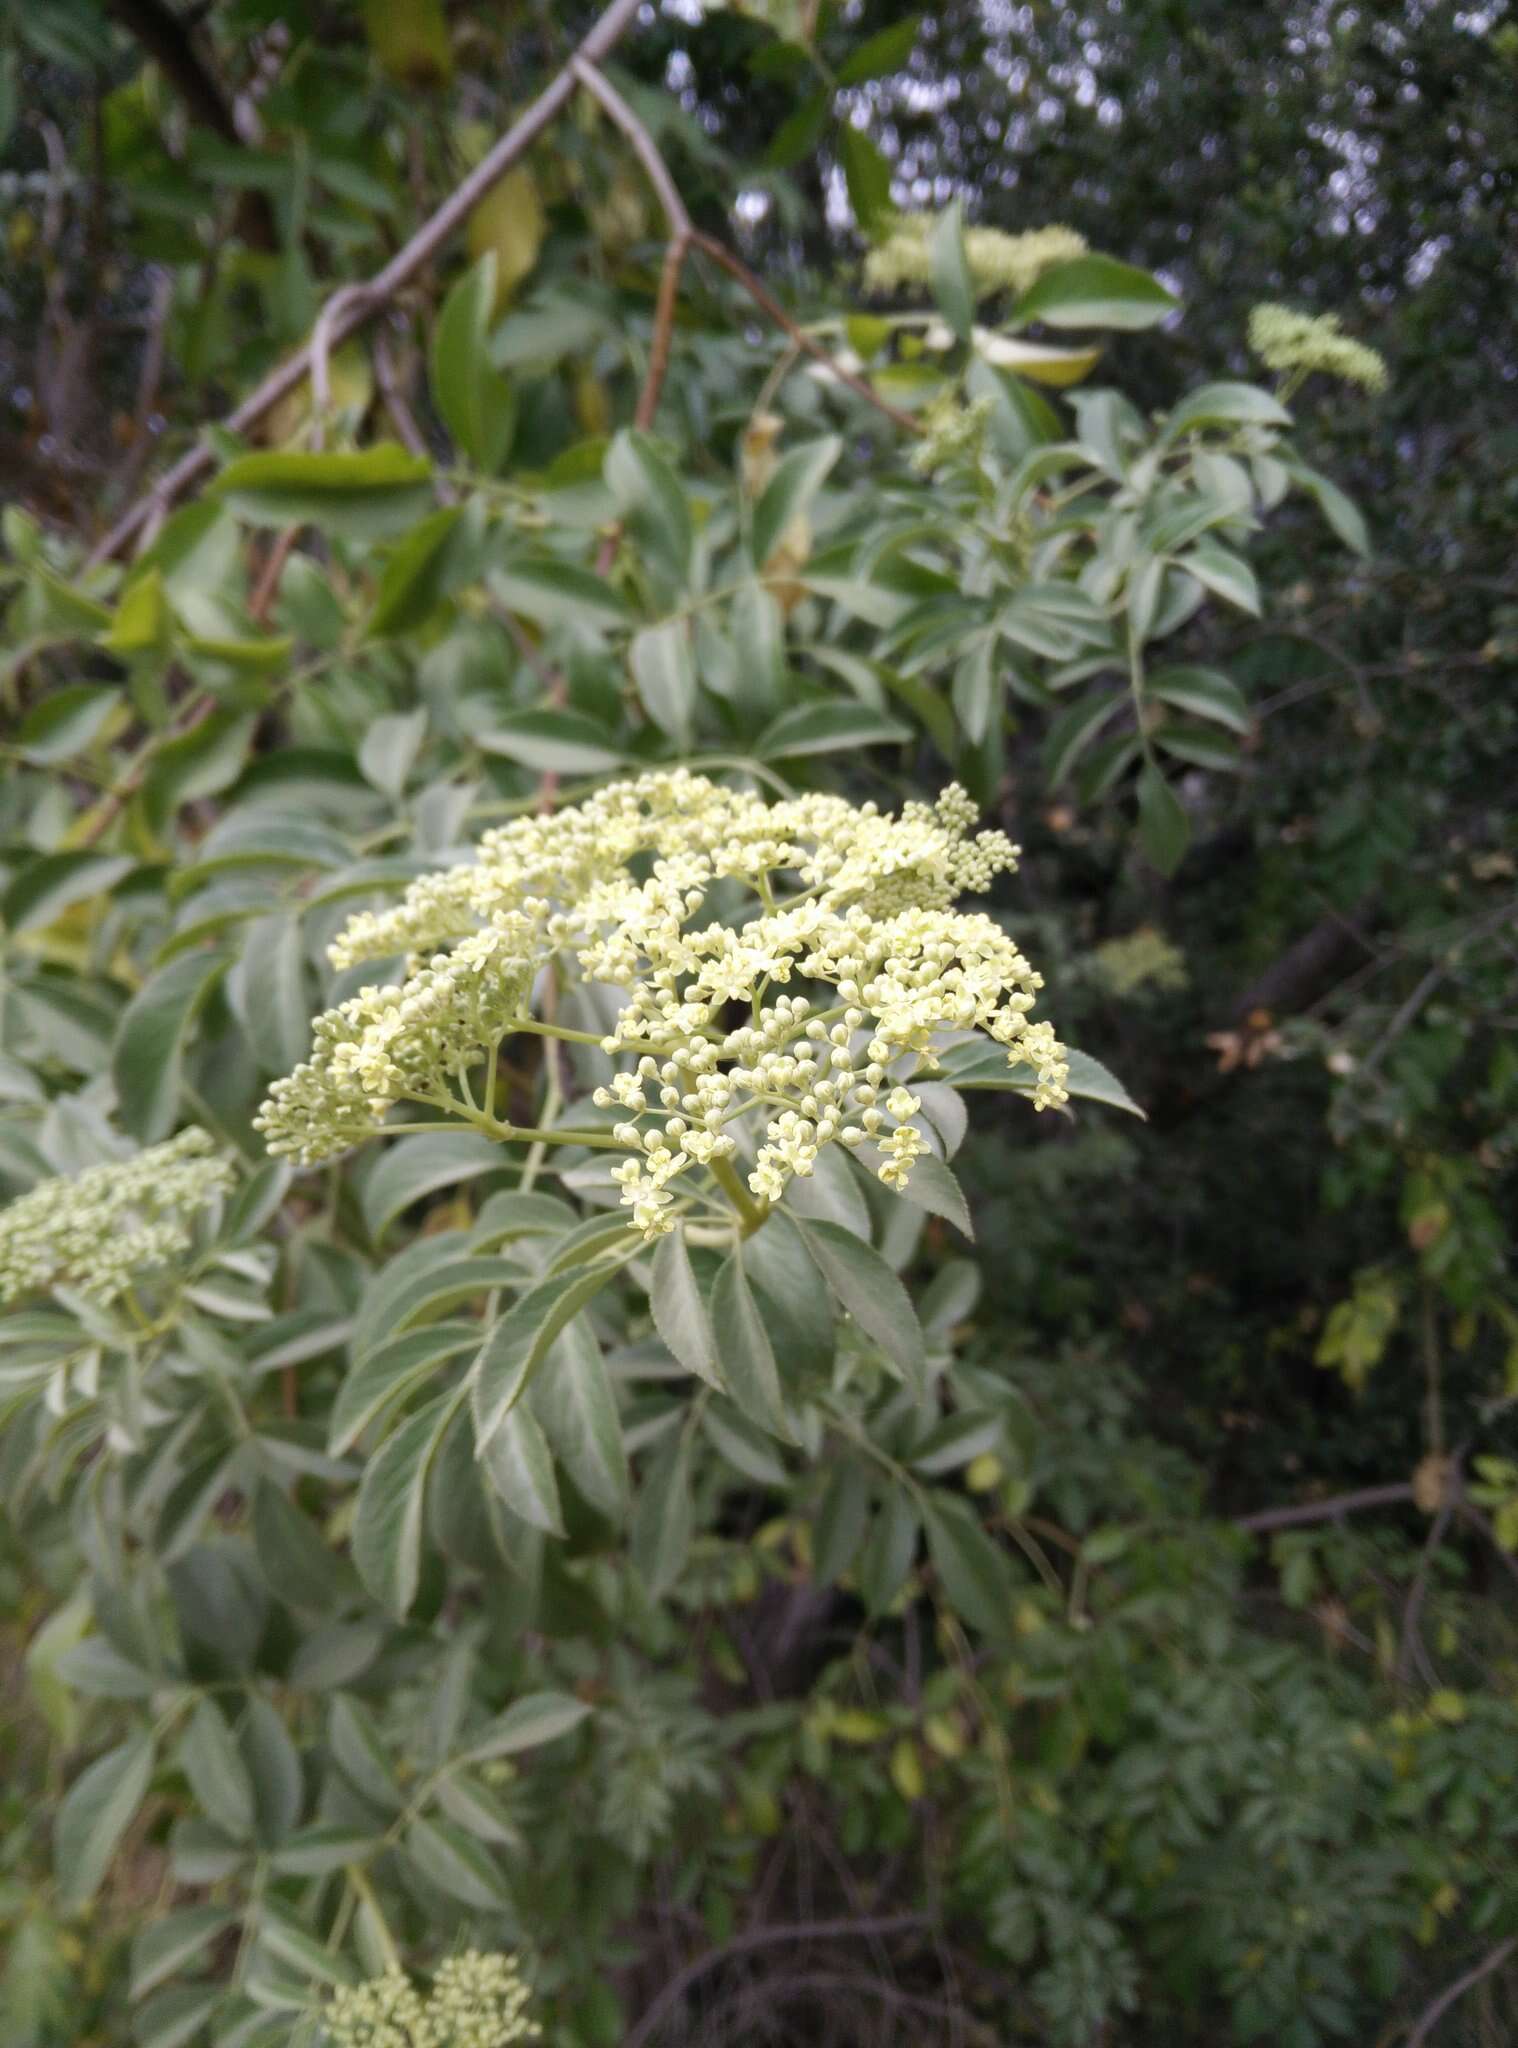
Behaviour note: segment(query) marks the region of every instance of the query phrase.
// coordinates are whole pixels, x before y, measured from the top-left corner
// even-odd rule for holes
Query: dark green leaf
[[[837,82],[843,86],[856,85],[875,78],[887,76],[904,68],[912,52],[923,17],[915,11],[869,37],[855,48],[837,70]]]
[[[870,239],[878,239],[888,232],[894,215],[891,199],[892,170],[888,160],[862,129],[846,121],[839,130],[839,149],[850,205],[862,232]]]
[[[485,752],[512,759],[538,772],[577,775],[597,774],[624,764],[627,757],[613,745],[603,725],[583,713],[571,710],[529,710],[502,715],[488,731],[474,735],[475,743]]]
[[[917,1314],[902,1282],[874,1249],[840,1224],[818,1219],[799,1224],[803,1242],[834,1294],[866,1333],[875,1341],[911,1385],[921,1385],[925,1371],[925,1349]]]
[[[669,1431],[642,1480],[635,1512],[632,1545],[632,1558],[653,1599],[661,1598],[678,1579],[688,1556],[692,1532],[693,1509],[690,1490],[690,1451],[688,1430],[678,1424]]]
[[[178,1760],[201,1810],[233,1840],[246,1841],[252,1838],[255,1816],[253,1784],[236,1741],[219,1708],[210,1699],[203,1699],[195,1709],[179,1746]]]
[[[789,1438],[790,1432],[784,1415],[778,1371],[768,1336],[743,1267],[741,1251],[736,1249],[722,1264],[712,1290],[710,1310],[719,1370],[736,1404],[771,1434]]]
[[[362,1206],[366,1226],[377,1243],[390,1225],[408,1207],[440,1189],[458,1187],[508,1163],[500,1145],[477,1132],[442,1128],[437,1132],[404,1137],[390,1146],[363,1183]]]
[[[664,572],[667,593],[683,589],[690,571],[694,532],[684,488],[650,436],[636,429],[623,429],[613,438],[605,459],[604,474],[625,524],[648,557]]]
[[[402,1423],[365,1470],[355,1513],[352,1544],[354,1562],[368,1590],[394,1617],[403,1618],[415,1599],[420,1577],[424,1502],[427,1477],[444,1429],[455,1409],[456,1396],[444,1393]]]
[[[552,1743],[581,1724],[591,1711],[590,1706],[566,1693],[543,1691],[520,1698],[469,1740],[464,1754],[468,1760],[478,1762],[514,1755]]]
[[[682,1231],[677,1229],[659,1238],[653,1257],[650,1307],[658,1333],[679,1363],[720,1392],[726,1390],[717,1365],[715,1339],[708,1310],[700,1292]]]
[[[533,1387],[533,1406],[559,1464],[589,1502],[616,1520],[626,1512],[629,1496],[629,1476],[616,1400],[596,1336],[584,1316],[572,1321],[552,1347]]]
[[[637,632],[630,643],[629,662],[639,699],[650,719],[684,751],[690,751],[697,698],[697,682],[688,624],[683,618],[671,618]]]
[[[1037,321],[1058,328],[1109,328],[1130,330],[1151,327],[1177,308],[1178,300],[1148,272],[1102,255],[1087,254],[1046,272],[1017,302],[1010,325],[1020,328]]]
[[[1234,684],[1219,671],[1197,667],[1179,667],[1160,671],[1146,678],[1145,694],[1181,710],[1225,726],[1246,738],[1254,727],[1247,704]]]
[[[1006,1557],[981,1527],[972,1507],[959,1495],[937,1492],[928,1497],[924,1505],[929,1554],[944,1594],[955,1614],[981,1632],[1005,1634],[1010,1616],[1012,1585]]]
[[[764,568],[796,519],[802,516],[843,451],[840,437],[830,435],[792,449],[780,461],[754,507],[750,531],[751,552],[756,566]]]
[[[1172,876],[1183,858],[1190,840],[1190,824],[1185,810],[1161,771],[1152,761],[1142,771],[1139,780],[1139,835],[1145,854],[1162,875]]]
[[[493,365],[488,352],[489,329],[497,299],[497,261],[494,251],[488,251],[448,293],[433,332],[430,354],[430,380],[436,407],[462,457],[491,476],[498,473],[511,446],[518,411],[511,386]]]
[[[622,1259],[574,1266],[549,1276],[516,1301],[489,1332],[471,1374],[471,1403],[478,1455],[487,1455],[494,1436],[512,1412],[560,1333],[611,1279],[632,1252],[630,1247]]]
[[[129,1004],[119,1023],[112,1052],[112,1069],[123,1126],[146,1145],[165,1138],[173,1127],[179,1103],[184,1045],[196,1015],[228,967],[226,956],[199,951],[178,956],[154,973]]]
[[[77,1910],[93,1896],[146,1794],[152,1776],[156,1751],[152,1735],[140,1730],[93,1763],[72,1786],[58,1810],[54,1825],[54,1866],[63,1902],[69,1911]]]
[[[483,1466],[497,1495],[512,1512],[532,1528],[557,1536],[564,1535],[561,1507],[549,1444],[531,1409],[521,1405],[509,1410],[493,1430],[483,1450]]]
[[[767,760],[855,750],[875,744],[904,743],[912,738],[910,727],[866,706],[843,701],[797,706],[780,714],[762,733],[754,746],[759,758]]]
[[[79,852],[66,852],[41,856],[24,863],[0,899],[0,916],[13,933],[48,925],[74,904],[104,894],[131,872],[136,863],[128,856]]]
[[[337,1456],[350,1449],[364,1429],[390,1407],[423,1385],[443,1362],[479,1345],[480,1326],[474,1322],[448,1321],[409,1331],[365,1354],[345,1378],[334,1403],[329,1425],[331,1451]]]
[[[239,456],[226,467],[210,488],[236,515],[258,526],[316,525],[322,532],[369,541],[412,528],[429,509],[432,495],[430,462],[393,443],[381,443],[360,451],[320,453],[270,452]]]
[[[930,237],[931,280],[934,297],[947,324],[960,342],[969,342],[974,320],[975,294],[965,251],[961,202],[957,198],[934,223]]]

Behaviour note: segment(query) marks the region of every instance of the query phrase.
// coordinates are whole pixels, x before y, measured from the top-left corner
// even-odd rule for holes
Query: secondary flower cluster
[[[471,1950],[445,1960],[436,1971],[430,1993],[424,1998],[398,1966],[363,1984],[338,1990],[322,2013],[323,2024],[332,2048],[509,2048],[509,2044],[537,2038],[542,2029],[524,2014],[530,1993],[512,1956]]]
[[[1045,272],[1086,253],[1088,244],[1075,230],[1056,225],[1013,235],[988,227],[971,227],[962,231],[966,262],[978,298],[1004,292],[1018,295],[1028,290]],[[892,291],[910,285],[927,286],[932,278],[931,236],[937,221],[930,215],[906,215],[899,217],[888,237],[866,257],[865,281],[873,290]]]
[[[1334,377],[1377,394],[1385,390],[1388,380],[1386,364],[1378,352],[1342,333],[1337,315],[1308,316],[1277,304],[1262,304],[1254,308],[1249,319],[1249,341],[1252,351],[1272,370],[1304,376],[1316,372]]]
[[[952,465],[975,465],[981,461],[995,404],[989,395],[978,397],[966,405],[953,393],[946,393],[933,400],[922,412],[922,434],[908,455],[909,466],[919,475],[930,476]]]
[[[0,1212],[0,1301],[9,1301],[56,1286],[70,1286],[103,1306],[117,1300],[144,1271],[170,1263],[189,1248],[194,1216],[233,1185],[234,1174],[204,1131],[191,1126],[169,1142],[149,1148],[130,1160],[99,1165],[73,1177],[50,1178]]]
[[[585,979],[627,991],[603,1052],[632,1060],[595,1093],[596,1106],[623,1111],[609,1137],[630,1156],[614,1170],[635,1225],[650,1236],[674,1226],[675,1182],[695,1166],[730,1174],[726,1161],[747,1150],[749,1191],[764,1203],[778,1200],[792,1174],[809,1175],[824,1144],[878,1147],[880,1179],[899,1189],[925,1142],[907,1081],[932,1058],[936,1033],[982,1030],[1035,1070],[1039,1107],[1065,1100],[1066,1061],[1049,1025],[1029,1019],[1041,981],[998,922],[952,905],[1015,864],[1016,850],[1000,832],[971,833],[975,807],[958,788],[892,816],[829,794],[809,794],[775,804],[678,769],[614,785],[550,817],[524,818],[485,836],[476,862],[418,880],[392,910],[355,916],[331,948],[335,964],[410,955],[414,964],[402,986],[369,988],[318,1021],[312,1057],[272,1089],[258,1122],[272,1151],[315,1162],[380,1129],[393,1104],[410,1099],[501,1129],[470,1079],[510,1031],[541,1029],[526,1007],[540,968],[568,956]],[[761,1106],[770,1112],[762,1135],[748,1139],[741,1120]],[[822,994],[779,992],[799,980]]]

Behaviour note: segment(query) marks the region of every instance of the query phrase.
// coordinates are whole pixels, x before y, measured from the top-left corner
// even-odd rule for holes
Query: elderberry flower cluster
[[[740,1154],[756,1201],[777,1202],[792,1176],[809,1176],[827,1143],[863,1149],[885,1185],[901,1189],[925,1144],[909,1079],[932,1066],[937,1035],[982,1030],[1035,1072],[1039,1108],[1065,1100],[1066,1060],[1049,1024],[1029,1019],[1042,980],[996,920],[952,906],[1015,864],[1016,850],[999,831],[973,833],[974,805],[958,787],[892,816],[819,792],[775,803],[677,769],[610,786],[571,809],[516,821],[485,836],[476,862],[418,880],[392,910],[355,916],[331,948],[336,965],[409,954],[413,970],[400,988],[369,988],[317,1021],[312,1057],[272,1089],[258,1121],[272,1151],[315,1162],[378,1130],[396,1102],[426,1103],[510,1137],[490,1104],[495,1049],[509,1033],[547,1029],[528,1010],[533,982],[546,964],[573,960],[584,980],[624,990],[623,1007],[600,1049],[619,1064],[593,1101],[621,1113],[608,1138],[629,1155],[613,1171],[634,1226],[650,1238],[674,1227],[681,1194],[707,1169],[730,1189]]]
[[[194,1216],[231,1187],[235,1176],[204,1131],[190,1127],[170,1141],[145,1150],[132,1159],[95,1166],[75,1176],[49,1179],[0,1211],[0,1303],[58,1286],[70,1287],[104,1307],[117,1300],[143,1272],[169,1264],[189,1248]]]
[[[977,298],[1004,292],[1018,296],[1029,289],[1045,272],[1085,254],[1088,246],[1083,236],[1066,227],[1054,225],[1013,235],[994,228],[972,227],[962,231],[966,262]],[[929,215],[900,215],[888,237],[866,257],[865,278],[869,288],[883,292],[930,284],[932,275],[931,237],[937,222]]]
[[[538,2038],[542,2030],[524,2012],[530,1995],[513,1956],[470,1950],[445,1960],[436,1971],[429,1994],[423,1997],[399,1966],[363,1984],[337,1990],[321,2017],[331,2048],[510,2048],[510,2044]]]
[[[1316,371],[1378,394],[1387,388],[1388,370],[1380,353],[1342,333],[1337,315],[1308,316],[1277,304],[1261,304],[1252,310],[1249,321],[1249,345],[1268,369],[1303,377]]]
[[[922,434],[909,453],[909,465],[917,475],[929,476],[953,465],[977,465],[981,460],[995,403],[989,395],[978,397],[966,406],[953,393],[945,393],[932,401],[922,414]]]

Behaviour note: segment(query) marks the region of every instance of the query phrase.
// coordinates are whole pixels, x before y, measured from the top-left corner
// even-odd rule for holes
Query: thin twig
[[[1397,1682],[1406,1684],[1421,1646],[1419,1626],[1434,1560],[1442,1544],[1455,1511],[1456,1499],[1450,1494],[1442,1503],[1430,1527],[1404,1610],[1400,1644],[1395,1671]]]
[[[368,306],[371,285],[352,284],[340,288],[326,303],[317,317],[309,342],[310,359],[311,416],[310,443],[313,450],[320,450],[324,445],[327,417],[331,407],[330,359],[337,324],[350,310],[362,316]]]
[[[622,2048],[640,2048],[653,2039],[659,2026],[698,1979],[738,1956],[766,1946],[852,1938],[869,1939],[880,1936],[923,1930],[928,1924],[924,1916],[912,1912],[866,1919],[846,1919],[754,1928],[705,1953],[679,1971],[659,1993],[625,2040]]]
[[[1233,1527],[1248,1533],[1262,1533],[1289,1527],[1306,1525],[1338,1518],[1361,1509],[1409,1502],[1415,1497],[1411,1482],[1398,1482],[1356,1490],[1320,1501],[1260,1511],[1234,1520]]]
[[[1518,1936],[1512,1936],[1497,1945],[1485,1958],[1456,1980],[1427,2007],[1407,2036],[1406,2048],[1422,2048],[1438,2021],[1468,1991],[1499,1969],[1518,1949]]]
[[[374,335],[372,349],[376,383],[381,400],[402,444],[414,455],[426,457],[430,452],[401,385],[398,371],[391,353],[389,340],[382,326]],[[436,487],[439,498],[445,503],[453,502],[455,495],[452,485],[440,478]]]
[[[281,530],[271,547],[249,601],[249,616],[260,626],[266,625],[285,566],[301,531],[299,525],[291,525]]]
[[[149,425],[157,406],[166,352],[167,330],[174,304],[175,282],[172,270],[160,266],[154,273],[148,314],[145,324],[145,342],[139,370],[132,445],[115,487],[123,496],[131,491],[152,453],[154,441]]]
[[[1463,1467],[1469,1443],[1463,1443],[1451,1453],[1444,1467],[1440,1503],[1430,1527],[1406,1602],[1395,1674],[1399,1682],[1407,1683],[1415,1660],[1426,1664],[1419,1628],[1434,1562],[1459,1504],[1463,1488]]]
[[[693,230],[692,244],[733,277],[773,323],[785,332],[797,348],[825,366],[838,381],[867,402],[900,429],[915,436],[924,431],[920,422],[883,399],[866,381],[837,362],[826,345],[804,330],[788,313],[753,271],[720,241],[700,230]]]
[[[669,360],[681,274],[695,228],[679,189],[649,130],[610,81],[583,56],[575,56],[570,65],[585,88],[627,138],[647,176],[665,216],[669,236],[660,277],[646,371],[635,409],[634,426],[646,431],[653,423]],[[620,521],[604,534],[594,563],[597,575],[607,576],[615,559],[622,529]]]
[[[438,209],[377,274],[349,297],[342,311],[328,322],[323,335],[329,350],[363,325],[426,265],[502,175],[519,159],[570,99],[579,81],[567,64]],[[91,552],[91,566],[116,554],[130,542],[155,512],[168,505],[215,466],[215,453],[204,439],[177,461],[115,524]],[[313,348],[310,341],[273,371],[222,422],[227,431],[242,432],[258,421],[310,375]],[[632,27],[642,0],[613,0],[581,43],[577,54],[592,63],[607,55]]]
[[[569,69],[627,137],[646,174],[668,222],[671,240],[690,236],[694,227],[674,178],[648,129],[624,98],[582,49],[570,59]]]

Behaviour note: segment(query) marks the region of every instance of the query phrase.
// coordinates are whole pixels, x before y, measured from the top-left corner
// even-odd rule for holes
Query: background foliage
[[[82,1298],[19,1303],[2,1326],[5,1502],[4,2044],[284,2041],[323,1989],[399,1954],[425,1971],[467,1936],[522,1951],[548,2038],[566,2043],[1501,2040],[1517,1977],[1512,1738],[1518,1318],[1511,385],[1517,30],[1503,7],[648,10],[608,74],[672,173],[693,234],[735,251],[805,328],[777,325],[738,275],[695,241],[661,382],[655,312],[670,223],[625,130],[586,92],[361,335],[333,350],[324,407],[306,382],[241,438],[211,431],[214,474],[112,560],[90,552],[169,462],[404,242],[569,56],[573,9],[281,8],[76,1],[5,25],[0,1169],[7,1198],[200,1124],[239,1162],[237,1187],[130,1327]],[[353,991],[324,948],[348,915],[459,855],[488,826],[619,774],[683,759],[768,790],[837,788],[890,806],[958,776],[1025,848],[992,900],[1046,979],[1061,1034],[1101,1062],[1071,1120],[986,1092],[966,1067],[935,1121],[977,1243],[938,1212],[823,1174],[819,1213],[902,1274],[919,1306],[926,1393],[813,1278],[755,1277],[794,1442],[728,1398],[707,1397],[650,1313],[649,1274],[597,1294],[533,1384],[543,1449],[483,1487],[461,1430],[366,1543],[359,1484],[480,1321],[573,1255],[592,1185],[517,1150],[421,1133],[294,1178],[265,1163],[249,1118],[321,1007]],[[1064,222],[1111,262],[983,294],[951,210],[925,278],[877,290],[895,212],[953,208],[1010,234]],[[1263,299],[1334,314],[1387,358],[1384,397],[1318,379],[1284,394],[1250,361],[1248,311]],[[596,1079],[592,1051],[502,1077],[519,1122]]]

